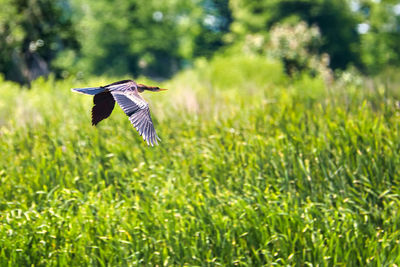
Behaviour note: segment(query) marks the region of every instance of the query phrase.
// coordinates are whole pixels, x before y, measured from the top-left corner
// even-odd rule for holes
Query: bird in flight
[[[157,140],[162,140],[157,136],[150,114],[149,105],[139,94],[146,90],[156,92],[167,90],[156,87],[139,84],[132,80],[122,80],[105,86],[84,88],[73,88],[72,91],[94,96],[93,101],[94,105],[92,109],[92,125],[96,125],[101,121],[109,117],[112,112],[116,102],[117,102],[138,132],[149,145],[159,144]]]

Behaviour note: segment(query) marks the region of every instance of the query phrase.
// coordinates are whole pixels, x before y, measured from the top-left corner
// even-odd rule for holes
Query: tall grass
[[[0,266],[44,265],[97,266],[136,265],[239,266],[282,265],[388,265],[400,263],[399,168],[400,154],[398,91],[384,83],[359,86],[352,82],[325,86],[321,79],[306,76],[290,81],[283,74],[281,64],[239,56],[235,58],[217,58],[210,62],[200,62],[196,68],[182,73],[162,85],[170,90],[164,93],[144,93],[150,105],[157,132],[162,139],[161,145],[153,148],[147,146],[137,134],[121,110],[117,107],[111,116],[96,127],[90,125],[91,97],[70,93],[72,87],[107,84],[115,79],[98,78],[82,81],[72,79],[61,81],[38,79],[28,91],[4,80],[0,84]]]

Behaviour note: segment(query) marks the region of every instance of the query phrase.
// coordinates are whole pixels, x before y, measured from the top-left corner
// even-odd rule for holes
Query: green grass
[[[145,99],[149,100],[157,132],[162,139],[161,145],[153,148],[145,145],[119,107],[110,117],[93,128],[90,123],[91,97],[70,92],[71,87],[105,84],[117,79],[95,78],[85,81],[71,79],[62,81],[39,79],[33,83],[31,90],[21,89],[9,82],[0,81],[0,266],[56,265],[65,266],[185,265],[190,266],[258,266],[263,265],[378,266],[400,264],[400,183],[399,171],[400,161],[399,110],[395,101],[400,98],[395,86],[369,82],[362,86],[342,82],[325,87],[321,79],[305,77],[290,82],[282,73],[282,67],[276,63],[262,63],[260,59],[239,58],[233,59],[218,58],[210,63],[200,62],[195,70],[185,71],[163,85],[171,90],[161,93],[145,93]]]

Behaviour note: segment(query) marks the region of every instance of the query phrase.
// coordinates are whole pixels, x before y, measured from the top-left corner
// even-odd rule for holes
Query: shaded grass
[[[349,84],[326,87],[319,78],[302,77],[292,83],[284,78],[279,63],[259,65],[259,75],[248,82],[249,71],[251,59],[239,58],[225,63],[221,58],[181,74],[164,84],[171,90],[164,94],[144,94],[151,104],[156,129],[163,141],[159,147],[149,148],[138,136],[123,113],[118,109],[96,128],[90,126],[90,112],[91,98],[71,93],[68,88],[84,85],[106,84],[109,80],[104,78],[81,82],[72,79],[63,81],[37,80],[31,90],[21,90],[9,83],[1,82],[0,119],[0,148],[2,152],[0,160],[0,265],[7,265],[160,265],[232,265],[253,266],[277,264],[322,265],[388,265],[400,262],[399,233],[399,110],[396,106],[397,94],[392,88],[378,84],[368,89]],[[234,82],[224,83],[228,76],[219,74],[230,68]]]

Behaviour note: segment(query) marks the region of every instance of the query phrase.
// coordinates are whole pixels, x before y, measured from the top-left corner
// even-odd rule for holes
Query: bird
[[[149,86],[142,84],[138,84],[133,80],[122,80],[107,85],[98,87],[76,88],[72,88],[71,91],[89,95],[94,95],[93,100],[93,104],[91,116],[93,126],[95,126],[101,121],[109,117],[113,110],[116,102],[122,109],[138,132],[148,144],[150,146],[158,145],[158,141],[162,140],[157,136],[150,113],[149,104],[138,94],[144,92],[145,90],[155,92],[168,90],[153,86]]]

